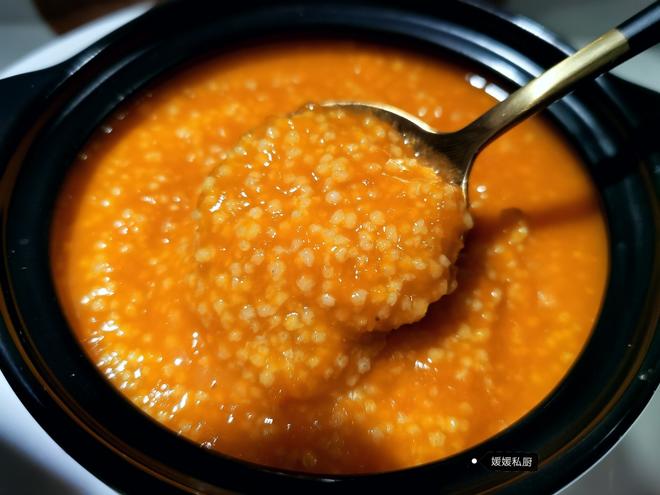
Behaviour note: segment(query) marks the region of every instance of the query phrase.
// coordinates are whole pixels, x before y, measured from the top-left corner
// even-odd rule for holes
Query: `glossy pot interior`
[[[161,427],[125,400],[97,371],[73,337],[59,307],[50,274],[48,253],[51,212],[60,185],[75,155],[93,130],[122,100],[171,71],[202,58],[242,45],[277,38],[338,36],[398,44],[462,62],[507,89],[522,84],[563,57],[567,48],[538,26],[469,4],[452,4],[435,9],[419,2],[377,7],[347,2],[333,6],[289,5],[270,7],[255,1],[232,7],[211,3],[182,2],[163,5],[97,43],[73,59],[54,68],[0,82],[3,114],[15,116],[0,125],[0,162],[2,166],[2,314],[4,325],[0,330],[0,363],[11,384],[34,416],[59,443],[84,465],[111,485],[129,491],[257,490],[265,486],[275,490],[390,489],[427,485],[454,493],[497,489],[523,493],[556,490],[589,467],[620,438],[649,399],[659,380],[660,338],[657,331],[658,295],[657,287],[658,207],[647,160],[658,160],[658,146],[649,139],[632,138],[640,114],[634,103],[641,96],[608,77],[586,84],[547,112],[582,156],[600,192],[609,229],[611,270],[602,312],[587,346],[570,372],[554,392],[524,418],[492,439],[442,461],[401,471],[361,476],[315,476],[284,472],[245,463],[200,448]],[[540,457],[538,472],[494,472],[471,460],[492,451],[534,452]]]

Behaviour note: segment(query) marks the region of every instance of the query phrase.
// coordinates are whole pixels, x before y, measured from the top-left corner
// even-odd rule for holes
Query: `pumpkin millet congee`
[[[280,44],[240,49],[184,70],[122,105],[88,141],[66,179],[55,209],[50,256],[58,295],[72,330],[102,374],[141,410],[172,430],[205,447],[260,464],[309,472],[364,473],[398,469],[440,459],[489,438],[527,413],[559,383],[584,345],[599,311],[608,265],[605,225],[595,189],[572,149],[542,117],[531,118],[492,143],[477,159],[471,178],[469,215],[459,187],[438,172],[402,136],[377,119],[338,110],[305,108],[306,103],[333,100],[377,101],[403,108],[443,132],[460,128],[494,104],[492,97],[469,83],[468,71],[445,61],[390,47],[338,41]]]

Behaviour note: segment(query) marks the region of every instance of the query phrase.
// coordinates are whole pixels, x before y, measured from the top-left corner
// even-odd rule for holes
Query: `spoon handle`
[[[627,40],[631,50],[629,57],[633,56],[660,42],[660,2],[656,1],[649,6],[622,23],[616,29],[622,33]]]
[[[456,133],[464,137],[464,142],[471,143],[471,149],[467,152],[472,156],[493,139],[522,120],[568,93],[582,80],[601,73],[646,49],[660,42],[660,2],[657,1],[617,27],[611,30],[554,66],[512,94],[466,127]],[[465,167],[469,168],[472,163],[465,163]],[[470,170],[465,170],[466,175]]]

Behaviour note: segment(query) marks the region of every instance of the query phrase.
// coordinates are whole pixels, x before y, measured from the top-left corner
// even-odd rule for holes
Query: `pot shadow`
[[[639,495],[658,495],[657,486],[653,486],[650,478],[654,477],[646,471],[646,478],[640,477],[640,471],[639,464],[636,458],[637,453],[626,450],[625,445],[621,444],[616,447],[604,458],[582,477],[565,489],[564,495],[588,495],[596,493],[603,494],[632,493]]]
[[[29,457],[23,451],[8,443],[0,442],[0,493],[16,495],[39,495],[43,494],[56,495],[84,495],[79,487],[74,485]]]

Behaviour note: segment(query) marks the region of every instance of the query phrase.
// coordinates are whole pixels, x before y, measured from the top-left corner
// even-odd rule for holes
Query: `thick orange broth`
[[[223,311],[239,319],[244,309],[218,305],[212,319],[199,312],[199,295],[191,289],[191,273],[198,273],[200,236],[205,234],[195,213],[204,204],[201,184],[230,158],[242,135],[307,103],[333,99],[388,102],[422,118],[438,130],[456,130],[489,108],[495,100],[470,84],[466,69],[402,49],[348,42],[284,43],[235,51],[184,71],[123,106],[98,130],[83,149],[62,190],[55,210],[50,257],[59,298],[74,333],[99,369],[131,402],[165,426],[205,447],[261,464],[319,473],[380,472],[430,462],[467,448],[506,428],[539,403],[568,371],[587,339],[598,313],[609,266],[604,222],[596,191],[568,143],[544,119],[534,116],[489,145],[477,159],[470,182],[472,228],[457,262],[456,282],[438,294],[450,292],[429,306],[426,317],[390,332],[368,332],[365,355],[355,355],[358,373],[337,376],[313,393],[282,395],[285,388],[262,370],[280,358],[281,347],[267,348],[259,359],[244,355],[249,366],[233,366],[236,356],[226,350],[233,328],[222,323]],[[328,324],[323,338],[302,309],[291,349],[305,348],[305,358],[323,362],[325,338],[334,329]],[[304,251],[285,267],[300,281],[299,275],[334,282]],[[375,189],[369,208],[377,208],[387,219],[408,207]],[[325,208],[347,195],[351,182],[335,187],[317,202]],[[321,306],[352,298],[330,297],[319,287],[313,298]],[[360,227],[373,219],[374,226],[364,232],[389,232],[368,210]],[[259,283],[249,290],[254,291],[255,307],[245,311],[259,320]],[[233,292],[220,284],[210,305]],[[285,236],[278,245],[284,254],[296,240]],[[214,244],[222,245],[223,229],[212,230]],[[233,275],[250,284],[250,274],[243,270]],[[397,315],[405,302],[397,300],[390,314]],[[387,234],[381,240],[383,260],[387,255]],[[358,292],[357,322],[365,289]],[[303,278],[299,289],[307,294],[308,278]],[[287,339],[274,319],[270,327]],[[358,159],[351,167],[362,174]]]

